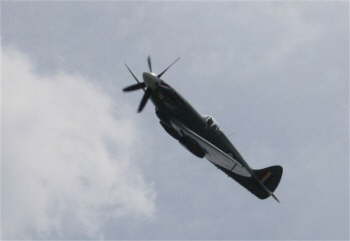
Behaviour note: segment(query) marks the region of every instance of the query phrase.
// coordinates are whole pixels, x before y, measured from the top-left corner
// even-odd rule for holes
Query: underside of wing
[[[237,175],[246,177],[250,177],[252,175],[249,171],[246,166],[242,165],[240,162],[235,159],[230,155],[221,150],[213,144],[207,140],[186,127],[178,125],[177,128],[181,130],[186,136],[188,136],[197,142],[199,146],[204,149],[206,154],[205,157],[207,159],[215,165],[220,167],[226,170],[234,173]]]

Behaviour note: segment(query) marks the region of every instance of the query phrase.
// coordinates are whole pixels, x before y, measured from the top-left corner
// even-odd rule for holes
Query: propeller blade
[[[174,61],[166,68],[159,74],[158,75],[157,77],[159,78],[173,65],[181,58],[179,57]]]
[[[147,61],[150,72],[152,72],[152,69],[151,58],[149,55],[147,58]]]
[[[137,83],[141,83],[140,82],[135,75],[131,70],[127,64],[125,64],[126,67],[130,73],[136,81]]]
[[[140,113],[143,109],[145,106],[147,102],[150,97],[151,93],[151,90],[147,89],[145,92],[138,108],[138,113]]]
[[[127,87],[122,90],[125,92],[132,91],[140,89],[145,88],[145,83],[141,82],[142,83],[138,83]]]

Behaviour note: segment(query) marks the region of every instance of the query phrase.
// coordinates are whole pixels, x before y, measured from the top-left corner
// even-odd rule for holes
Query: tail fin
[[[254,172],[256,176],[267,188],[269,190],[273,193],[276,189],[281,179],[282,174],[283,170],[281,166],[270,166],[272,167],[263,168],[265,169],[254,170]]]

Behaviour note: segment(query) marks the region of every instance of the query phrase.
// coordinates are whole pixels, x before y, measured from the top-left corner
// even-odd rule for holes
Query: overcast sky
[[[2,237],[6,239],[274,239],[349,239],[349,140],[348,136],[349,26],[349,3],[345,1],[265,2],[106,2],[17,2],[1,1],[2,75],[2,167],[1,171]],[[141,114],[135,113],[142,93],[123,94],[120,89],[135,82],[123,66],[127,62],[140,78],[147,68],[146,58],[149,53],[152,57],[154,71],[159,72],[178,56],[180,60],[163,78],[173,86],[203,114],[212,114],[249,164],[256,169],[276,164],[284,167],[284,173],[276,194],[281,200],[280,205],[271,199],[259,200],[205,160],[194,157],[163,131],[154,113],[154,107],[149,103]]]

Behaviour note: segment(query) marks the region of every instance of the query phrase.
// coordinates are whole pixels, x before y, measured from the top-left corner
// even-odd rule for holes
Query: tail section
[[[265,187],[266,185],[267,189],[273,193],[276,189],[281,179],[283,170],[281,166],[272,166],[266,168],[257,170],[253,170],[256,176],[261,182]]]
[[[246,177],[238,175],[217,165],[213,164],[218,168],[224,172],[239,183],[249,191],[260,199],[265,199],[271,196],[277,201],[280,202],[277,198],[273,193],[276,189],[281,179],[282,174],[283,170],[281,166],[273,166],[262,169],[256,170],[251,170],[253,175],[252,177]]]

